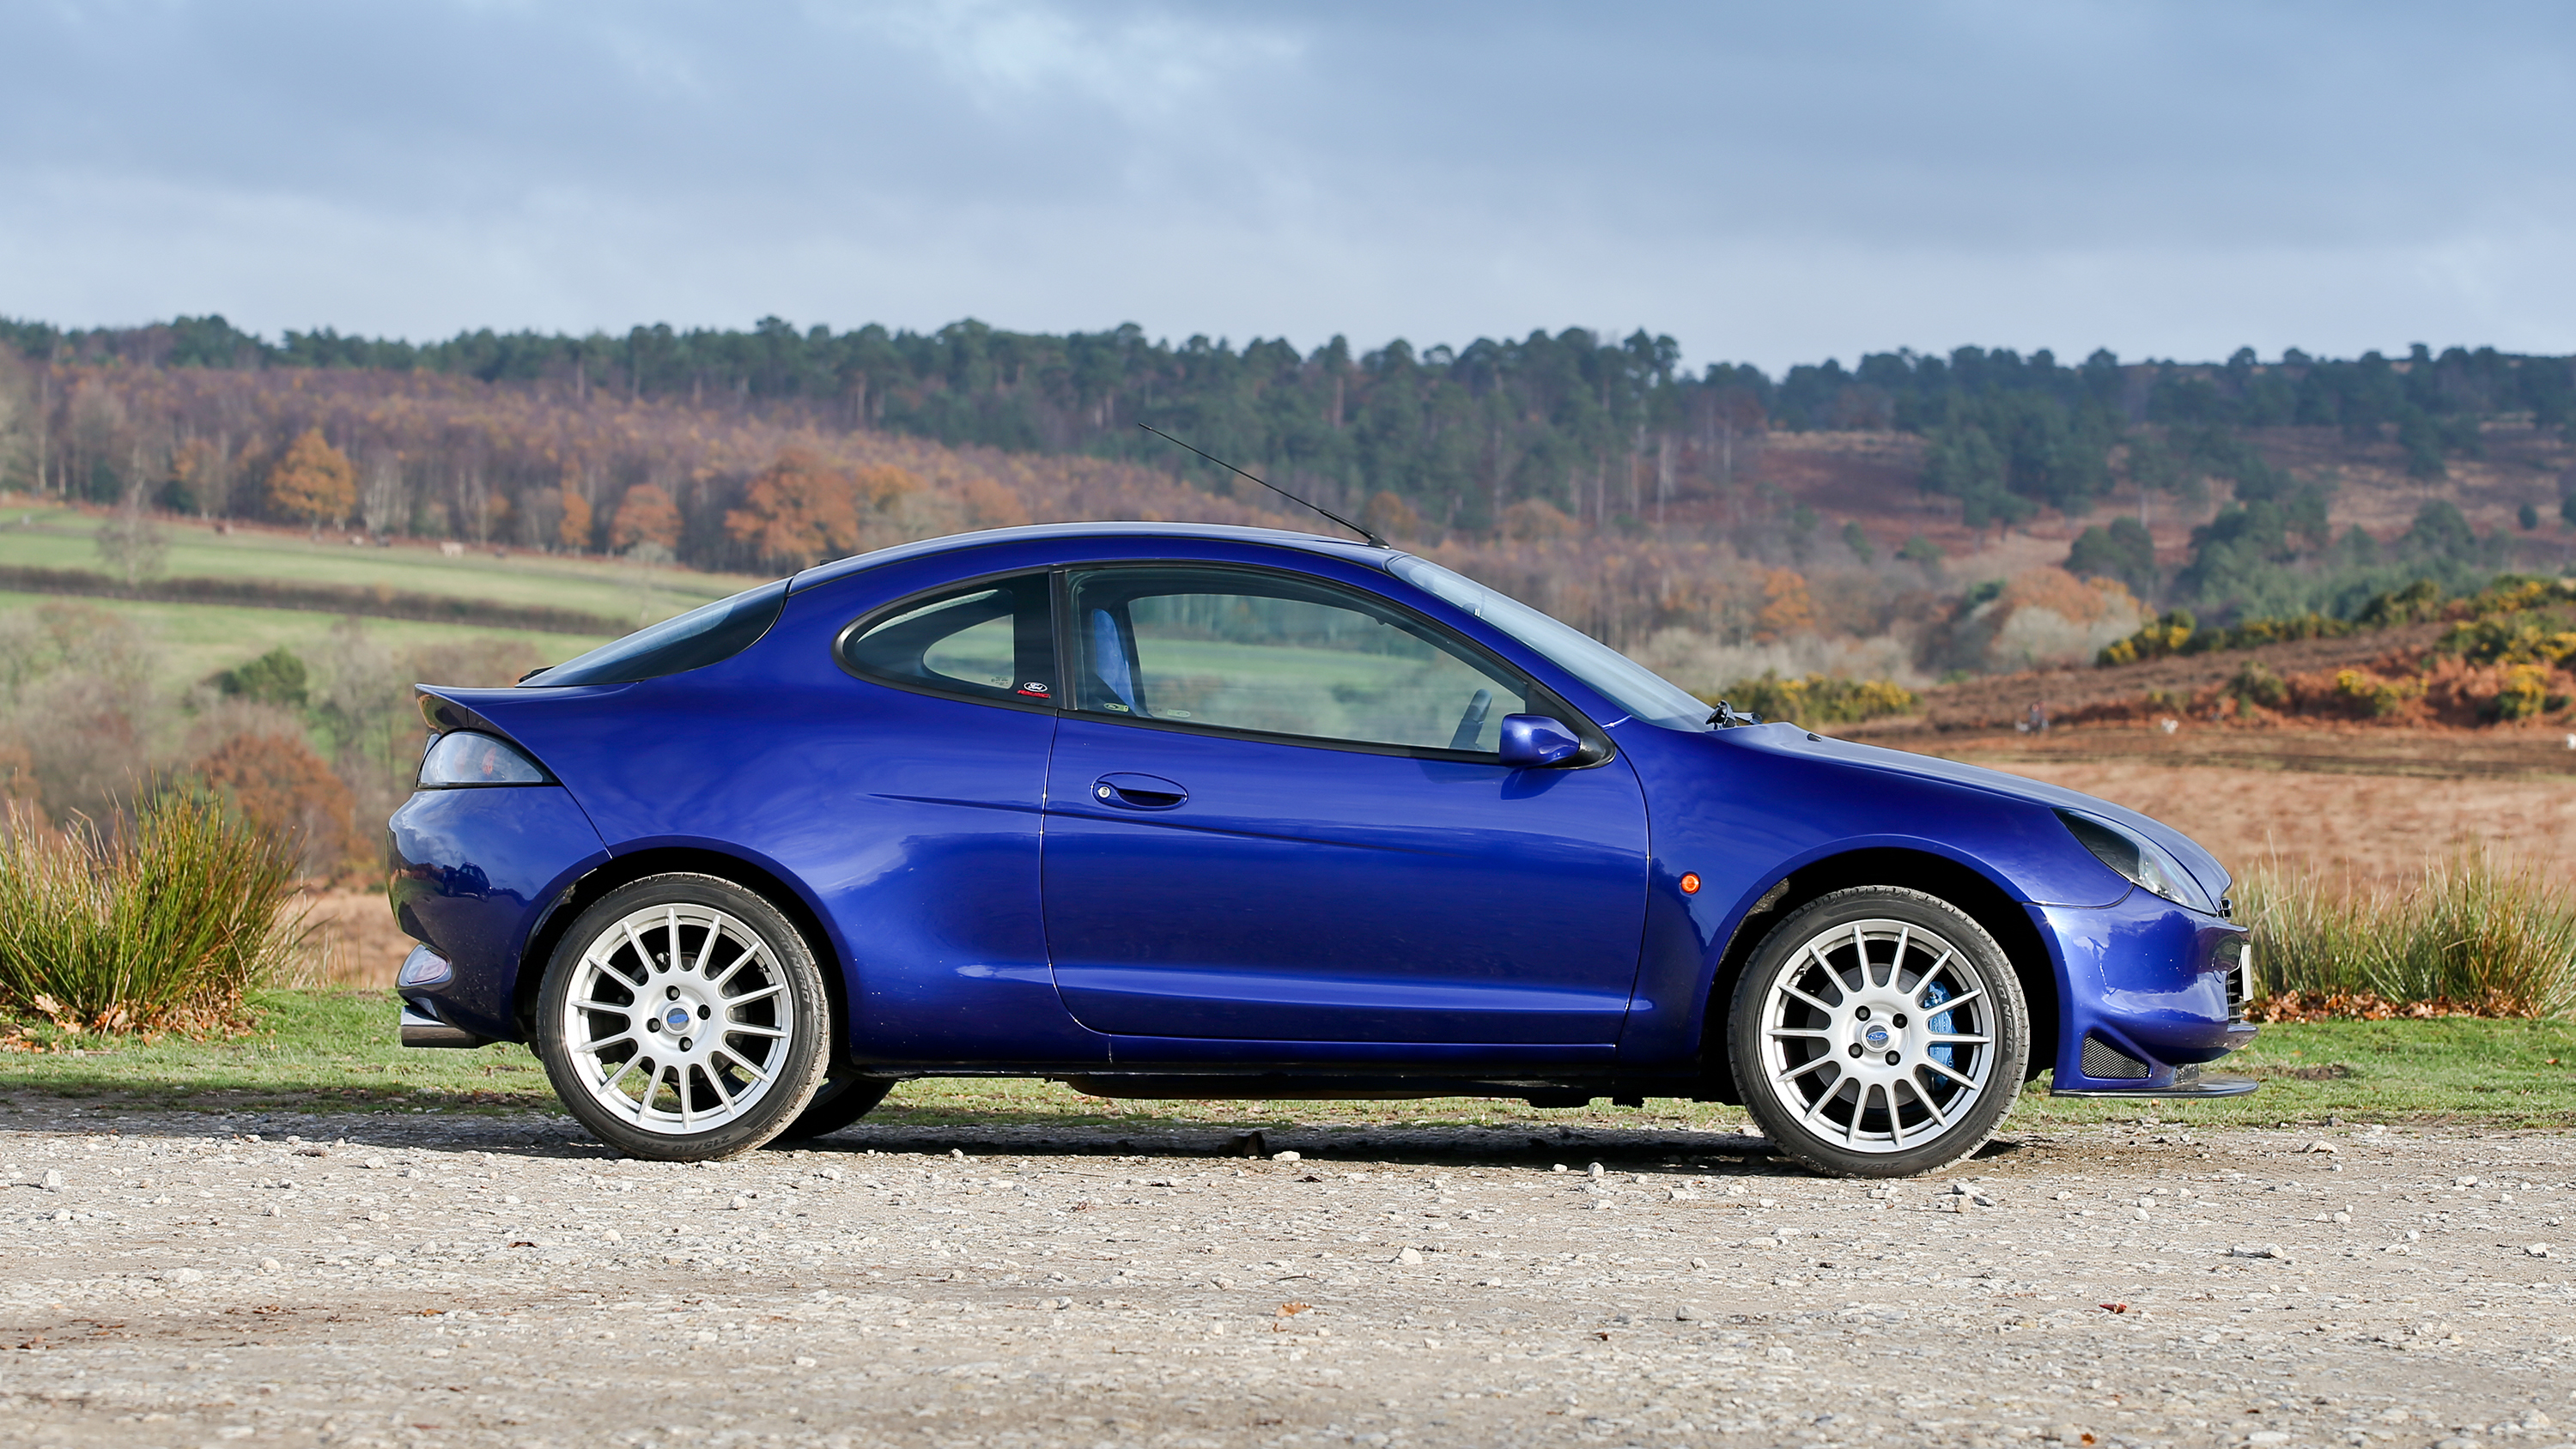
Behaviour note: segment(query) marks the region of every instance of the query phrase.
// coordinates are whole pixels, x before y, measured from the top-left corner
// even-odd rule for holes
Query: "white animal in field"
[[[465,546],[459,541],[450,540],[440,542],[440,551],[443,557],[460,558],[465,554]]]

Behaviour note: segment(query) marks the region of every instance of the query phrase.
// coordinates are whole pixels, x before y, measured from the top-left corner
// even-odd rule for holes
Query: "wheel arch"
[[[720,850],[671,844],[618,855],[574,882],[549,906],[522,955],[513,992],[513,1012],[527,1039],[533,1041],[538,994],[547,965],[566,932],[585,910],[609,893],[636,880],[663,873],[684,872],[717,877],[758,894],[785,915],[815,952],[831,1014],[829,1039],[833,1068],[837,1071],[849,1058],[849,1019],[847,966],[835,936],[827,929],[819,911],[781,874],[759,863]]]
[[[2028,1075],[2033,1078],[2056,1061],[2061,996],[2055,959],[2029,912],[2007,889],[1969,865],[1934,852],[1896,847],[1868,847],[1807,862],[1777,880],[1738,923],[1712,977],[1701,1029],[1701,1074],[1709,1096],[1731,1103],[1735,1098],[1727,1025],[1733,994],[1746,962],[1773,926],[1804,905],[1833,892],[1857,886],[1895,886],[1924,891],[1960,909],[1988,931],[2011,963],[2026,1000],[2031,1036]]]

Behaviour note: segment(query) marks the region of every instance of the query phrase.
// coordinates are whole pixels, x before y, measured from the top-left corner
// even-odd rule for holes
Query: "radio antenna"
[[[1139,422],[1138,426],[1146,431],[1295,502],[1358,534],[1370,545],[1383,548],[1390,547],[1385,540],[1369,529],[1317,504],[1292,493],[1145,423]]]

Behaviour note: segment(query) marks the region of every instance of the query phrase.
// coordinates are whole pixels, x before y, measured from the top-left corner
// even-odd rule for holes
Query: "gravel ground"
[[[2570,1134],[2346,1126],[2198,1134],[2176,1125],[2093,1128],[1999,1144],[1955,1175],[1891,1186],[1815,1179],[1774,1164],[1757,1140],[1698,1132],[1378,1128],[1234,1139],[1225,1131],[854,1129],[824,1143],[701,1167],[617,1161],[561,1119],[532,1116],[122,1116],[28,1101],[0,1122],[0,1442],[39,1445],[1009,1445],[1903,1443],[2556,1445],[2576,1440],[2576,1404],[2559,1371],[2573,1282],[2555,1240],[2576,1173]]]

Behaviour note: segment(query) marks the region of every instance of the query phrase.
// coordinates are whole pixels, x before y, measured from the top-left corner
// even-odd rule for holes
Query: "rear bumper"
[[[400,1041],[402,1046],[416,1048],[474,1048],[489,1044],[492,1039],[449,1024],[421,1007],[405,1001],[400,1014]]]
[[[419,960],[407,962],[400,993],[416,1011],[483,1040],[517,1040],[523,1035],[517,1009],[519,978],[531,931],[573,882],[608,858],[600,838],[566,790],[558,786],[421,790],[394,813],[389,823],[395,864],[388,895],[402,930],[425,947],[438,968],[415,973]]]

